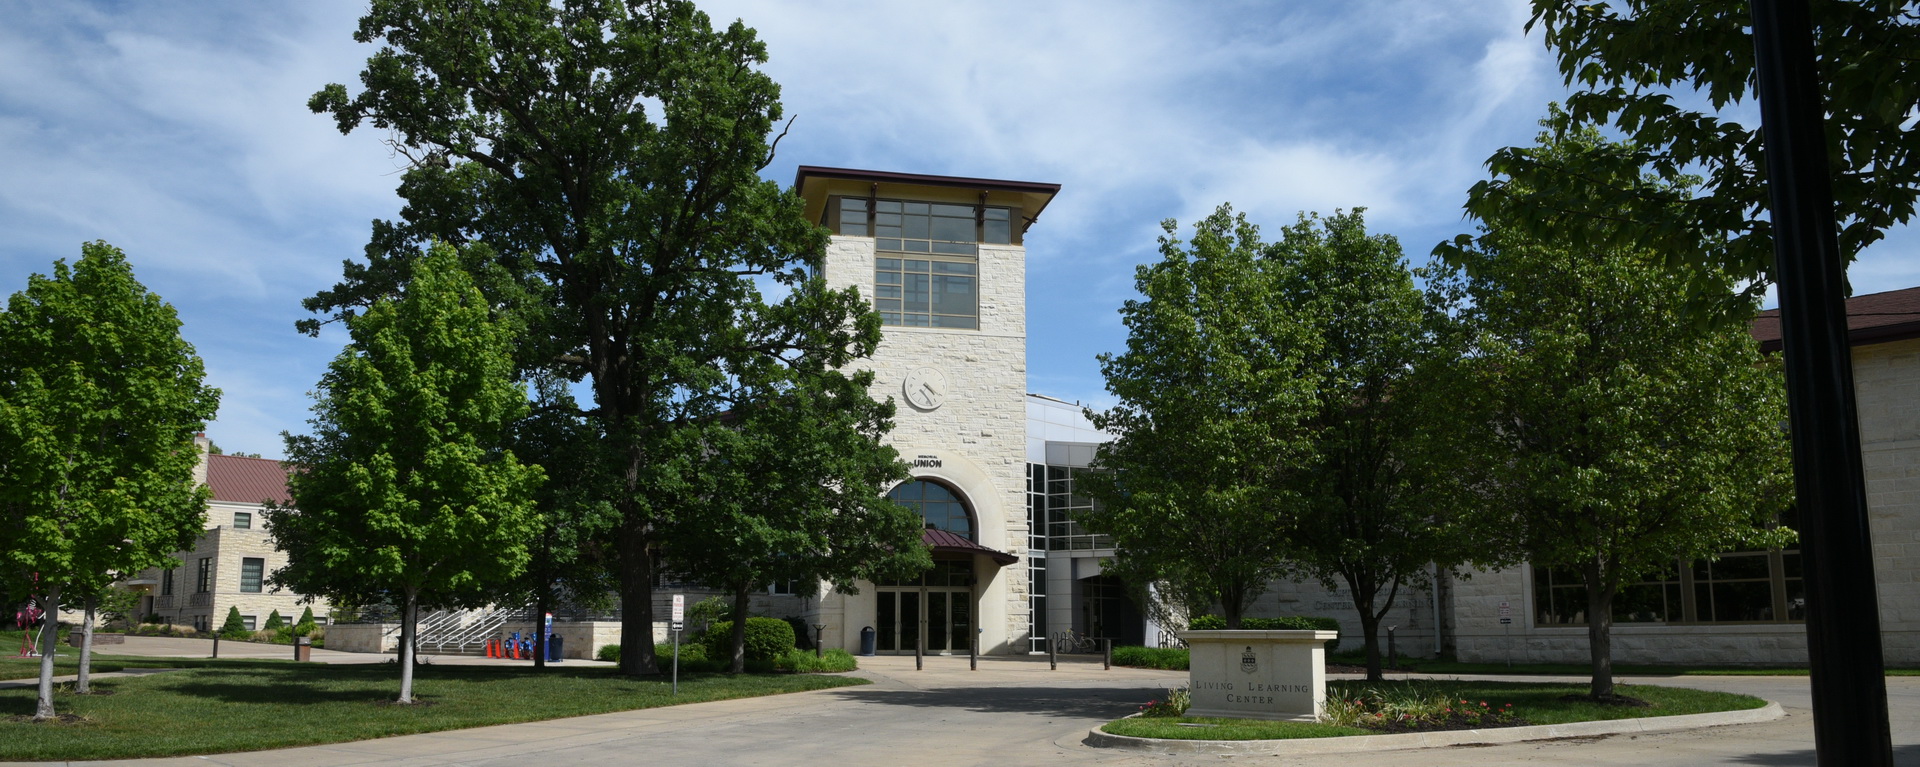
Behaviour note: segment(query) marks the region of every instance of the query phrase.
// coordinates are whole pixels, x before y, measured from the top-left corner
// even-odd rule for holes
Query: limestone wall
[[[979,249],[980,329],[960,330],[888,326],[873,358],[853,364],[875,372],[874,397],[891,397],[897,405],[896,426],[889,440],[909,462],[925,454],[941,464],[916,466],[915,475],[942,479],[962,491],[978,518],[977,543],[1024,557],[1026,549],[1026,383],[1025,248],[982,244]],[[1024,652],[1028,605],[1027,573],[1024,561],[996,569],[991,564],[977,566],[983,650],[991,653]],[[834,287],[857,286],[866,297],[873,293],[875,248],[872,238],[836,236],[828,248],[823,277]],[[910,372],[923,368],[936,369],[946,382],[944,402],[933,408],[916,407],[905,399],[903,387]],[[857,649],[859,625],[830,627],[828,635],[841,637],[841,646]],[[857,604],[823,610],[817,614],[854,618],[864,610]],[[871,586],[863,586],[859,596],[834,598],[871,601]]]

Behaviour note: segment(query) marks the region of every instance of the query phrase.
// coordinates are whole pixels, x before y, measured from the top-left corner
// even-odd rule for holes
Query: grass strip
[[[234,752],[340,742],[865,684],[858,678],[790,674],[764,675],[682,674],[677,698],[668,679],[629,679],[608,668],[551,668],[542,673],[529,668],[485,666],[423,666],[416,669],[415,696],[423,705],[390,706],[398,690],[398,668],[391,664],[353,665],[300,664],[289,661],[194,661],[207,666],[149,676],[102,679],[94,684],[104,695],[55,694],[57,711],[86,718],[71,725],[8,720],[33,713],[35,692],[31,689],[0,690],[0,761],[99,760]]]
[[[1534,725],[1679,715],[1753,709],[1766,705],[1764,700],[1750,696],[1684,688],[1644,685],[1618,685],[1617,694],[1640,699],[1653,705],[1647,708],[1607,705],[1570,699],[1566,696],[1584,696],[1588,690],[1586,683],[1545,683],[1438,680],[1392,681],[1377,683],[1342,680],[1328,683],[1328,696],[1359,695],[1369,688],[1388,691],[1396,686],[1416,684],[1477,706],[1483,700],[1496,709],[1510,703],[1518,716]],[[1210,740],[1251,740],[1309,738],[1380,734],[1372,730],[1313,723],[1179,717],[1156,718],[1138,717],[1110,722],[1101,728],[1110,734],[1139,737]],[[1184,723],[1208,726],[1180,726]]]

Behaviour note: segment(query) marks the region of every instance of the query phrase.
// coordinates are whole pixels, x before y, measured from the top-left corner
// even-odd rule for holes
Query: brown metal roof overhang
[[[1849,342],[1851,346],[1862,346],[1920,337],[1920,287],[1851,297],[1846,303]],[[1781,328],[1778,309],[1763,311],[1754,319],[1750,331],[1764,352],[1775,352],[1782,348]]]
[[[1013,565],[1019,558],[1011,554],[982,546],[960,535],[948,531],[929,528],[923,531],[923,542],[927,544],[935,554],[966,555],[985,555],[1001,566]]]
[[[808,215],[810,220],[818,218],[825,203],[826,190],[836,182],[850,181],[876,189],[886,195],[886,187],[901,186],[940,187],[975,191],[999,195],[1012,195],[1006,202],[1017,201],[1028,224],[1034,223],[1060,189],[1060,184],[1050,183],[892,172],[802,165],[796,171],[794,189],[808,201]]]

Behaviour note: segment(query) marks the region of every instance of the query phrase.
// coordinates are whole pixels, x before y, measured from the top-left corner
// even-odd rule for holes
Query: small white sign
[[[1499,617],[1506,618],[1510,617],[1512,613],[1510,605],[1508,602],[1503,601],[1499,603],[1498,610]]]
[[[684,622],[685,602],[685,596],[682,594],[676,594],[672,597],[671,620],[676,624]]]

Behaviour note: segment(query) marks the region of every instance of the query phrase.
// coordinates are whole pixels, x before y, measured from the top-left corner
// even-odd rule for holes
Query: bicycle
[[[1092,653],[1099,650],[1098,640],[1086,635],[1069,630],[1061,632],[1053,638],[1055,651],[1063,654]]]

